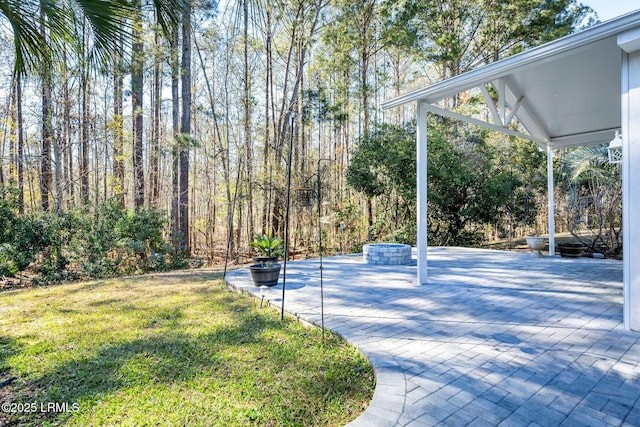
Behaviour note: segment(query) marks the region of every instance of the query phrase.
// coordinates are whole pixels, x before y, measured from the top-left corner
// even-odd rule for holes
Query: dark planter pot
[[[276,263],[269,267],[264,264],[255,264],[250,266],[251,275],[254,282],[255,286],[259,287],[261,286],[265,286],[269,287],[277,285],[278,282],[281,265]]]
[[[558,250],[561,257],[578,258],[583,256],[585,248],[585,246],[581,244],[568,243],[566,244],[558,244]]]

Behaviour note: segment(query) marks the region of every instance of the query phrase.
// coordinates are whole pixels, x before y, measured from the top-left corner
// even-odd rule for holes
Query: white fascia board
[[[619,35],[617,39],[617,44],[627,53],[631,53],[640,50],[640,27],[635,29]]]
[[[578,49],[586,48],[591,44],[610,37],[614,37],[631,30],[640,28],[640,10],[605,22],[577,33],[572,34],[516,55],[489,64],[401,96],[385,100],[381,105],[383,109],[394,108],[410,102],[418,101],[432,103],[457,94],[508,75],[519,69],[549,61]]]
[[[616,130],[620,128],[614,128],[612,129],[607,129],[584,133],[573,135],[555,137],[551,139],[551,146],[555,149],[584,146],[601,144],[610,141]]]

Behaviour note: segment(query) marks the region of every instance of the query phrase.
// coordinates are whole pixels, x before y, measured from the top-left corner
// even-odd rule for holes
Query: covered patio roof
[[[618,43],[618,35],[631,30],[640,31],[640,11],[636,11],[527,51],[487,65],[429,86],[383,102],[383,108],[391,108],[410,102],[424,102],[430,112],[456,118],[535,141],[542,147],[549,145],[554,149],[608,142],[613,138],[615,130],[621,128],[621,107],[620,98],[622,55],[623,50]],[[475,90],[482,93],[491,113],[491,120],[487,122],[476,116],[463,115],[455,111],[448,110],[439,105],[440,101],[469,90]],[[497,103],[492,100],[488,89],[490,85],[499,96]],[[522,128],[513,126],[514,118],[518,119]]]
[[[415,103],[417,130],[417,235],[418,257],[417,279],[420,284],[427,284],[427,112],[450,117],[534,141],[547,152],[547,168],[549,208],[549,253],[555,255],[554,242],[553,156],[557,149],[607,142],[613,138],[615,130],[622,130],[622,165],[623,239],[624,254],[623,265],[624,324],[626,329],[640,331],[640,264],[632,261],[640,259],[640,191],[640,65],[640,10],[594,26],[582,31],[384,102],[383,108],[397,107],[407,103]],[[483,97],[489,112],[464,112],[447,108],[449,98],[469,91]]]

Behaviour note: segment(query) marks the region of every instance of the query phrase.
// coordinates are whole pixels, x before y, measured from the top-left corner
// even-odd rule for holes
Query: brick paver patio
[[[640,333],[624,331],[622,325],[622,265],[619,261],[552,257],[536,258],[524,253],[458,248],[428,248],[428,285],[415,284],[416,265],[400,266],[370,266],[359,256],[325,257],[323,270],[325,327],[344,337],[367,356],[375,368],[377,383],[373,400],[364,414],[349,425],[355,427],[452,425],[457,426],[640,426]],[[318,260],[288,262],[286,283],[285,310],[315,324],[320,324],[320,285]],[[228,272],[227,279],[231,287],[260,296],[260,291],[252,284],[248,268]],[[272,305],[281,306],[282,274],[279,285],[266,291],[266,297]]]

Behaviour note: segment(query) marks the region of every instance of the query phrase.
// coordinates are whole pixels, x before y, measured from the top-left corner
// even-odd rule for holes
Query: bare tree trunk
[[[176,250],[180,250],[179,205],[179,163],[180,125],[179,120],[180,116],[179,93],[179,72],[178,51],[179,43],[177,31],[172,42],[171,55],[171,71],[172,93],[172,128],[173,136],[172,165],[172,210],[171,215],[172,225],[173,245]]]
[[[265,46],[265,51],[266,55],[265,62],[266,67],[265,74],[265,140],[263,158],[263,175],[266,182],[264,189],[263,214],[262,219],[262,228],[263,232],[275,235],[274,231],[269,229],[272,223],[271,214],[271,197],[273,188],[272,175],[270,172],[271,165],[269,159],[271,139],[270,141],[271,111],[270,104],[273,100],[270,96],[273,90],[272,65],[273,67],[272,44],[271,11],[267,4],[265,27],[266,25]]]
[[[62,200],[64,193],[62,182],[61,172],[61,167],[63,167],[62,154],[60,149],[60,145],[58,142],[58,138],[53,137],[53,143],[54,169],[54,180],[55,196],[54,200],[55,204],[55,210],[59,215],[62,211]]]
[[[93,150],[93,165],[92,170],[94,171],[93,176],[94,200],[94,206],[98,206],[100,202],[100,176],[99,172],[100,168],[100,154],[98,146],[98,134],[97,127],[95,121],[91,121],[91,130],[90,135],[92,135],[91,141],[92,143],[91,147]],[[97,118],[98,116],[97,111],[97,107],[95,98],[94,97],[93,106],[93,112],[92,117]]]
[[[83,59],[81,74],[82,120],[81,150],[80,157],[80,170],[81,200],[82,204],[89,204],[89,138],[90,116],[88,94],[88,74],[86,68],[86,64]]]
[[[43,62],[41,87],[42,119],[42,126],[40,162],[40,186],[41,206],[44,211],[49,211],[49,197],[51,189],[51,144],[52,140],[51,121],[51,66],[49,61],[46,57]],[[47,40],[47,33],[45,27],[45,16],[41,10],[41,31],[43,39]]]
[[[35,180],[38,178],[31,174],[24,175],[24,163],[26,158],[33,158],[34,154],[30,152],[30,146],[24,144],[24,137],[19,139],[19,157],[21,160],[23,172],[22,175],[22,179],[20,177],[20,167],[19,170],[19,180],[22,180],[26,178],[26,183],[28,194],[27,200],[29,201],[29,207],[32,211],[36,209],[35,203],[36,197],[36,191],[35,189],[36,185]],[[19,99],[20,109],[22,111],[21,103],[22,93],[20,93]],[[19,119],[23,127],[23,120],[21,119],[22,113],[19,111]],[[24,211],[24,197],[20,203]]]
[[[9,169],[11,169],[12,161],[11,154],[15,149],[15,141],[11,141],[12,136],[15,134],[13,124],[14,115],[12,110],[13,94],[13,82],[12,80],[10,88],[11,92],[8,98],[8,102],[5,109],[4,120],[5,123],[2,127],[3,136],[0,142],[0,190],[2,190],[6,187],[5,171],[4,167],[7,139],[9,139]],[[0,198],[4,197],[3,192],[0,191]],[[7,125],[9,126],[9,130],[6,129]]]
[[[243,0],[243,6],[244,58],[244,95],[243,100],[244,112],[245,166],[246,192],[248,204],[248,211],[246,215],[247,219],[247,225],[249,230],[254,230],[253,219],[253,198],[252,189],[253,171],[252,160],[253,156],[252,151],[251,124],[251,84],[249,70],[248,45],[249,45],[248,34],[248,0]]]
[[[156,54],[153,71],[154,78],[152,102],[153,107],[152,126],[152,132],[149,167],[149,205],[152,207],[157,207],[159,202],[159,171],[160,149],[160,115],[161,93],[161,76],[160,63],[161,59]],[[154,37],[156,46],[158,45],[159,41],[158,31],[155,31]]]
[[[231,105],[229,86],[230,70],[232,50],[227,42],[225,49],[224,79],[223,90],[224,97],[223,101],[224,111],[224,140],[219,129],[217,130],[219,137],[220,148],[224,156],[223,160],[225,175],[225,187],[227,206],[227,254],[233,256],[236,252],[237,247],[234,240],[234,221],[235,195],[237,192],[237,184],[234,194],[232,194],[231,169],[231,134],[230,103]],[[236,184],[240,180],[236,179]]]
[[[22,78],[19,73],[16,78],[16,101],[18,120],[18,158],[16,159],[18,164],[18,210],[20,213],[24,212],[24,124],[22,118]]]
[[[103,115],[105,123],[105,126],[102,127],[102,131],[103,139],[100,145],[101,149],[102,148],[101,152],[103,157],[102,162],[102,203],[106,202],[106,201],[109,196],[109,190],[108,186],[109,176],[108,169],[109,171],[109,158],[108,141],[110,140],[110,136],[108,128],[106,125],[107,121],[109,107],[109,103],[106,95],[103,100]]]
[[[18,129],[17,118],[17,87],[19,79],[14,75],[12,79],[12,88],[10,108],[9,146],[9,171],[8,182],[11,186],[16,185],[17,181],[17,138]]]
[[[63,169],[64,188],[63,192],[63,196],[66,200],[66,207],[68,208],[75,205],[75,189],[73,165],[73,149],[71,133],[71,100],[69,88],[70,72],[67,63],[65,54],[63,68],[64,66],[63,93],[63,133],[63,156],[64,160]]]
[[[69,69],[67,65],[66,53],[63,60],[63,108],[62,131],[62,153],[63,161],[61,165],[57,165],[58,169],[62,169],[62,178],[64,183],[63,188],[58,190],[60,194],[59,193],[58,198],[67,200],[67,208],[72,202],[72,195],[70,198],[67,193],[73,195],[73,183],[69,164],[71,160],[71,116],[71,104],[69,90]]]
[[[84,53],[86,45],[85,34],[85,29],[83,24],[83,57],[81,60],[81,75],[82,119],[81,154],[80,155],[80,173],[81,195],[81,200],[82,204],[89,204],[89,137],[90,117],[88,93],[88,69]]]
[[[113,192],[121,207],[125,207],[124,170],[124,156],[123,152],[124,148],[123,97],[122,90],[123,92],[123,41],[120,40],[118,47],[117,63],[115,67],[114,78],[114,94],[113,117],[114,127],[113,156]]]
[[[191,7],[188,2],[183,14],[182,31],[183,38],[182,43],[182,109],[181,132],[184,138],[179,155],[179,165],[180,169],[179,180],[179,204],[180,228],[183,240],[183,249],[187,256],[190,255],[189,212],[189,195],[188,191],[189,181],[189,151],[191,127]]]
[[[369,64],[372,55],[371,48],[371,41],[368,36],[369,29],[374,15],[374,6],[375,2],[371,1],[365,5],[365,9],[362,16],[362,27],[363,33],[361,43],[362,41],[360,56],[360,74],[361,98],[362,104],[360,109],[363,114],[361,134],[365,139],[369,137],[369,124],[370,120],[369,107],[369,103],[370,87],[368,82]],[[372,202],[371,198],[367,197],[366,201],[367,207],[367,221],[369,230],[372,229],[374,220]],[[370,230],[368,233],[367,240],[370,240]]]
[[[144,56],[142,34],[142,5],[140,0],[136,0],[136,9],[133,26],[133,33],[131,75],[132,105],[133,127],[133,167],[134,189],[134,204],[135,208],[143,207],[144,203],[145,187],[143,157],[143,90],[144,78],[143,74]]]

